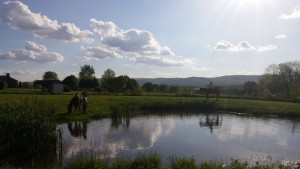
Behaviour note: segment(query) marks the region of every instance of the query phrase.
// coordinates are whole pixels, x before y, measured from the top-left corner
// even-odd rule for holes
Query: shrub
[[[64,85],[63,91],[66,92],[71,92],[71,88],[67,85]]]

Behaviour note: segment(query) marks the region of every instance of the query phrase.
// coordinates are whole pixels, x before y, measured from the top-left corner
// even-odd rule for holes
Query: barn
[[[0,76],[0,80],[1,80],[7,83],[8,87],[11,88],[17,88],[18,86],[18,80],[17,80],[13,78],[11,78],[9,73],[8,73],[4,76]]]

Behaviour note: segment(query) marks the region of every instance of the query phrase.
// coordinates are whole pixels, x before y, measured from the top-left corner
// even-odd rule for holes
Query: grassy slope
[[[88,113],[84,115],[72,114],[70,115],[66,113],[68,104],[73,95],[42,95],[0,94],[0,101],[6,100],[19,102],[21,97],[32,99],[36,98],[41,101],[48,103],[53,106],[58,114],[58,116],[62,121],[66,120],[87,119],[92,118],[107,117],[112,107],[122,107],[128,110],[142,110],[165,111],[171,112],[174,111],[198,111],[196,112],[205,111],[224,111],[244,113],[249,113],[257,115],[265,115],[300,116],[300,103],[267,101],[257,100],[235,99],[227,99],[223,98],[216,102],[214,98],[207,100],[205,98],[195,97],[177,97],[155,96],[114,96],[92,95],[88,95]]]

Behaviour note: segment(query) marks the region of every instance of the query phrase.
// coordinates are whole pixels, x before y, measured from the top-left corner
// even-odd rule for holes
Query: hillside
[[[261,77],[261,75],[232,75],[228,76],[223,76],[211,78],[199,77],[178,78],[136,78],[137,81],[140,86],[143,86],[146,82],[150,82],[154,84],[163,84],[175,86],[206,86],[210,83],[208,82],[212,82],[217,86],[225,86],[242,85],[246,82],[249,81],[253,81],[258,82],[258,81]]]

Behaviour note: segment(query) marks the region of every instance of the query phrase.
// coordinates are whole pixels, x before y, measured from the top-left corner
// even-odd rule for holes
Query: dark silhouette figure
[[[87,95],[88,94],[84,93],[82,95],[83,97],[81,101],[82,101],[82,113],[85,114],[86,114],[87,104],[88,104]]]
[[[199,127],[207,127],[209,128],[211,133],[213,133],[213,129],[216,127],[220,127],[222,124],[222,116],[220,120],[219,114],[218,114],[214,117],[210,117],[210,115],[208,114],[204,115],[206,116],[205,120],[200,119],[199,125],[201,126]]]
[[[198,93],[201,94],[205,94],[207,99],[209,98],[209,94],[214,94],[216,95],[216,99],[217,101],[220,96],[222,92],[220,88],[216,87],[213,88],[200,88]]]
[[[76,113],[78,108],[79,109],[79,113],[81,112],[81,108],[80,105],[81,101],[80,96],[79,94],[75,94],[75,96],[71,99],[69,104],[68,107],[68,113],[71,113],[72,111],[73,105],[74,107],[75,112],[74,110],[75,114]]]
[[[82,138],[87,139],[87,122],[82,121],[80,122],[76,121],[78,122],[68,123],[68,128],[71,135],[71,136],[76,137],[84,137]]]

